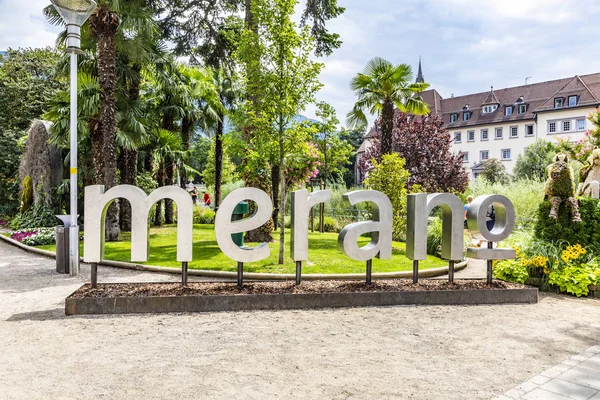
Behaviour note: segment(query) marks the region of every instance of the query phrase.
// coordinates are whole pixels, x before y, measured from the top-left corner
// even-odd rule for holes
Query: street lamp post
[[[77,160],[77,54],[81,53],[80,47],[81,37],[80,35],[81,27],[97,7],[96,1],[91,0],[50,0],[53,5],[62,18],[66,25],[67,32],[66,45],[67,45],[66,52],[70,54],[70,205],[69,248],[69,265],[71,277],[79,275],[79,229],[77,221],[78,212],[77,201],[77,183],[78,179]]]

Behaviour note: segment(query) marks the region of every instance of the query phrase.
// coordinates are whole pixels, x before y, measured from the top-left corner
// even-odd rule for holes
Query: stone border
[[[185,312],[210,312],[256,310],[279,310],[302,309],[407,305],[468,305],[491,304],[523,304],[538,303],[538,289],[525,287],[520,289],[409,291],[385,292],[316,293],[304,294],[223,295],[146,297],[113,297],[76,299],[70,296],[65,301],[65,315],[94,314],[170,313]]]
[[[117,268],[137,270],[151,272],[174,274],[181,275],[181,269],[116,261],[104,260],[98,265]],[[365,278],[365,273],[358,274],[302,274],[302,280],[361,280]],[[189,269],[188,276],[196,276],[235,280],[237,277],[237,272]],[[252,273],[250,272],[244,272],[244,279],[249,280],[295,280],[295,274]],[[11,238],[0,234],[0,239],[29,252],[46,257],[55,258],[56,254],[52,252],[25,245]],[[411,279],[413,275],[412,271],[398,271],[400,272],[378,273],[373,273],[372,279]],[[448,274],[448,267],[442,267],[419,270],[419,278],[428,278],[442,276]],[[468,260],[455,264],[455,272],[462,270],[468,266]],[[98,274],[99,282],[102,282],[102,275]]]

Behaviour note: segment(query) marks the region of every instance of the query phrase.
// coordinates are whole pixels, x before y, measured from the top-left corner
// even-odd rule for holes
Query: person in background
[[[191,193],[192,200],[194,205],[198,204],[197,203],[198,194],[198,190],[196,186],[195,185],[190,193]]]
[[[468,228],[467,223],[467,212],[469,207],[473,200],[473,196],[470,196],[470,194],[467,198],[467,204],[464,205],[464,229],[466,229]]]
[[[210,207],[211,203],[210,194],[209,196],[208,192],[204,192],[203,199],[205,206]]]

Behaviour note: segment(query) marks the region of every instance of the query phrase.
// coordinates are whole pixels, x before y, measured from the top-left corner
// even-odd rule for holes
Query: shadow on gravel
[[[31,312],[15,314],[8,318],[6,321],[12,321],[10,322],[21,321],[42,321],[55,320],[66,319],[67,317],[65,314],[64,308],[55,308],[57,309],[46,310]]]

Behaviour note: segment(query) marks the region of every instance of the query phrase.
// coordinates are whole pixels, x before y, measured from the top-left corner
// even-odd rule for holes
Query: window
[[[481,137],[481,141],[487,141],[488,139],[488,129],[481,129],[480,133]]]
[[[485,160],[489,159],[489,151],[487,150],[483,150],[481,151],[480,152],[480,159],[481,161],[485,161]]]
[[[571,107],[575,107],[577,104],[577,96],[575,95],[568,97],[568,106]]]
[[[534,126],[532,125],[526,125],[525,130],[526,131],[525,136],[533,136],[534,134]]]
[[[555,98],[554,101],[554,108],[562,108],[563,106],[563,98]]]
[[[517,138],[518,136],[518,127],[516,126],[514,126],[510,128],[510,137],[513,138]]]
[[[488,105],[483,107],[483,114],[491,113],[495,111],[497,109],[497,105]]]
[[[585,130],[585,119],[578,119],[577,122],[577,130],[581,131]]]
[[[450,117],[450,121],[451,123],[456,122],[458,118],[458,114],[451,114]]]
[[[495,139],[502,139],[503,137],[503,129],[501,128],[496,128],[495,131]]]
[[[462,152],[459,154],[463,157],[462,158],[463,163],[465,163],[469,162],[468,154],[469,156],[468,152]]]
[[[509,149],[502,149],[501,152],[501,159],[504,160],[510,160],[511,158],[511,150]]]
[[[556,122],[549,122],[548,127],[548,132],[551,133],[556,133]]]
[[[472,142],[475,141],[475,131],[471,130],[473,131],[467,131],[467,140],[468,142]]]
[[[454,142],[457,143],[461,143],[462,139],[461,134],[461,132],[455,132],[454,135]]]
[[[520,104],[518,109],[518,113],[520,114],[524,114],[525,113],[527,108],[526,104]]]
[[[468,121],[470,118],[471,113],[469,112],[464,112],[463,115],[463,119],[464,121]]]
[[[509,116],[512,115],[513,111],[513,107],[511,106],[506,106],[505,109],[505,116]]]
[[[571,121],[569,120],[567,121],[562,121],[562,127],[564,132],[570,131],[571,129]]]

